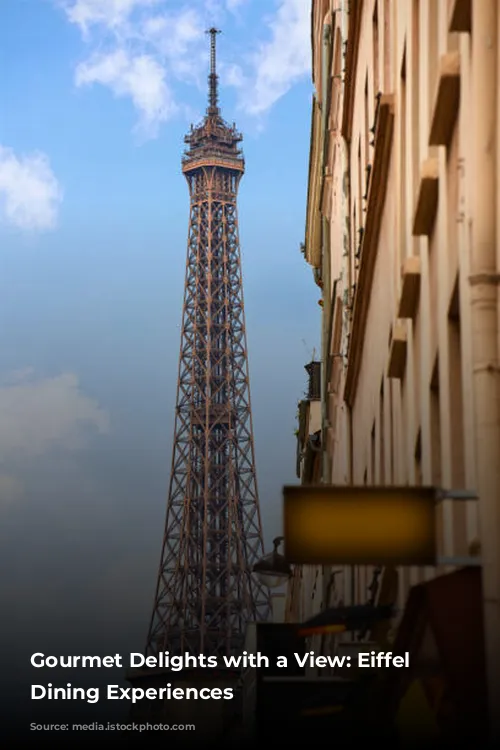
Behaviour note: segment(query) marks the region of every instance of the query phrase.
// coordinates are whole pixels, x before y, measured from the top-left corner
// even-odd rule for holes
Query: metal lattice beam
[[[216,106],[215,29],[211,29],[211,55],[209,105],[205,119],[185,137],[188,148],[183,159],[183,170],[190,190],[190,213],[174,441],[166,524],[152,619],[146,649],[151,655],[163,651],[221,656],[238,652],[242,649],[246,623],[267,618],[270,606],[269,595],[251,575],[252,564],[264,553],[255,466],[236,196],[245,165],[238,145],[242,135],[223,121]]]

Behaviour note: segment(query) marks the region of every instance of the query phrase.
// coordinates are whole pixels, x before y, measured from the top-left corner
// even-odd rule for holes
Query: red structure
[[[241,652],[247,622],[266,619],[269,612],[269,595],[252,576],[251,567],[264,554],[255,467],[237,211],[237,191],[245,167],[240,145],[242,136],[222,119],[218,105],[218,78],[216,72],[216,29],[209,30],[211,45],[208,106],[204,120],[185,137],[187,148],[181,164],[190,192],[190,215],[174,441],[166,524],[154,606],[146,650],[151,656],[163,651],[221,656]]]

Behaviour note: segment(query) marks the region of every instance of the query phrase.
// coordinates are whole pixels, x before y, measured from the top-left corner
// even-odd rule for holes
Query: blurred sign
[[[284,534],[285,558],[291,564],[362,565],[436,565],[436,489],[427,487],[366,487],[321,485],[317,486],[284,486]]]

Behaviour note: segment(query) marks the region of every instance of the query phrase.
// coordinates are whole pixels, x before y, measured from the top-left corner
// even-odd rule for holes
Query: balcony
[[[321,400],[321,362],[317,361],[312,361],[305,366],[305,369],[309,376],[308,385],[308,400]]]
[[[321,362],[313,360],[306,365],[305,369],[308,374],[307,397],[298,402],[297,420],[298,424],[296,432],[297,442],[296,476],[304,482],[309,483],[316,475],[319,469],[319,458],[321,450],[321,429],[322,425],[321,412]]]

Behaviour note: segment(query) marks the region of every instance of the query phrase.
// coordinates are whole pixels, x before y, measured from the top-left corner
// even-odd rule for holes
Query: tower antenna
[[[208,114],[215,115],[219,113],[218,104],[218,77],[216,71],[216,36],[222,32],[214,27],[212,27],[205,32],[210,35],[210,73],[208,78],[209,88],[209,99]]]

